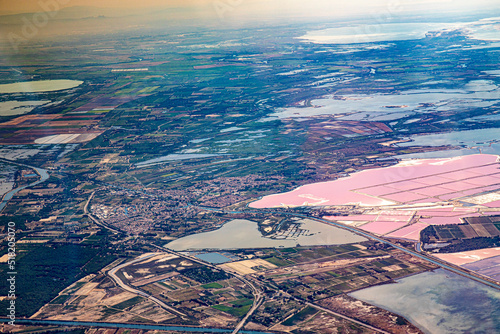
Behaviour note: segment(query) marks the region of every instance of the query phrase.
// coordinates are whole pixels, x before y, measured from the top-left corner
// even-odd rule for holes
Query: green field
[[[294,315],[286,320],[282,324],[286,326],[292,326],[303,321],[309,317],[317,313],[319,311],[314,308],[307,306],[299,312]]]
[[[246,299],[241,299],[234,301],[230,302],[230,304],[237,306],[242,306],[253,305],[253,301],[254,302],[252,299],[248,299],[244,298]]]
[[[223,305],[216,305],[212,307],[220,311],[222,311],[230,314],[237,317],[243,317],[250,310],[251,306],[252,305],[248,305],[239,307],[231,307]]]
[[[132,298],[115,305],[111,306],[114,308],[120,309],[123,310],[130,307],[135,306],[135,305],[145,300],[143,299],[145,298],[138,296]]]
[[[292,262],[282,259],[275,257],[271,257],[273,258],[267,258],[263,259],[279,267],[286,266],[293,264]]]
[[[224,287],[220,284],[215,282],[207,284],[201,286],[202,288],[207,289],[219,289]]]

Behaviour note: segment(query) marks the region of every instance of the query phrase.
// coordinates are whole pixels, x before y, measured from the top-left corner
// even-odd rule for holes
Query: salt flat
[[[307,185],[286,193],[271,195],[250,204],[252,208],[341,205],[356,204],[362,207],[394,207],[395,209],[387,211],[373,210],[361,215],[345,216],[341,217],[335,216],[324,218],[336,221],[355,222],[354,225],[366,231],[379,235],[416,241],[420,238],[419,232],[429,225],[461,224],[464,217],[481,216],[484,209],[495,206],[500,198],[500,174],[498,156],[484,154],[442,159],[408,160],[391,167],[366,170],[332,181]]]

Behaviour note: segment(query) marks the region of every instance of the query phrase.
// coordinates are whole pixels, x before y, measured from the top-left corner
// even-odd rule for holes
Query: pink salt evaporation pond
[[[383,235],[392,231],[399,229],[407,224],[406,222],[386,221],[376,221],[360,226],[359,228],[368,232],[371,232],[379,235]]]
[[[443,260],[460,266],[462,265],[490,258],[497,256],[500,256],[500,248],[488,248],[490,249],[485,249],[470,251],[456,253],[442,254],[437,254],[433,255]]]
[[[416,223],[409,226],[404,227],[392,233],[385,235],[390,238],[405,239],[409,240],[416,241],[420,240],[420,232],[428,226],[427,224],[420,223]]]
[[[335,205],[358,204],[366,206],[377,206],[394,204],[398,199],[391,196],[391,200],[381,197],[381,193],[377,191],[377,195],[370,193],[369,188],[377,187],[382,191],[386,187],[392,187],[396,183],[403,181],[413,181],[417,182],[434,180],[440,184],[444,182],[453,182],[451,178],[446,179],[445,175],[451,173],[458,175],[473,175],[479,171],[485,175],[498,173],[498,155],[479,154],[446,159],[431,159],[403,161],[397,165],[385,168],[373,169],[355,173],[347,177],[332,181],[305,185],[290,192],[267,196],[249,205],[254,208],[262,208],[313,205]],[[414,194],[408,193],[407,198],[417,198]],[[428,198],[429,202],[437,202],[436,198]],[[473,173],[462,173],[470,169]],[[436,189],[441,192],[443,185]],[[429,187],[433,187],[432,183]]]
[[[492,202],[484,204],[486,206],[490,208],[500,208],[500,201],[494,201],[496,202]]]

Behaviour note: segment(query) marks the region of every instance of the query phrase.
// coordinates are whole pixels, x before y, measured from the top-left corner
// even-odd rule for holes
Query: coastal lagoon
[[[342,120],[367,121],[389,121],[430,112],[445,112],[457,109],[484,108],[493,106],[500,101],[500,89],[492,80],[474,80],[469,82],[460,89],[418,89],[403,91],[393,94],[353,94],[338,96],[327,96],[311,101],[311,107],[297,107],[279,108],[262,121],[291,118],[301,118],[322,115],[343,115],[338,118]]]
[[[468,147],[481,145],[488,146],[492,143],[498,142],[500,139],[498,135],[500,130],[497,128],[491,128],[489,129],[481,129],[473,130],[455,131],[444,133],[427,135],[415,136],[411,137],[411,142],[402,143],[398,146],[408,147],[407,146],[466,146]]]
[[[500,32],[498,29],[498,25],[500,18],[494,17],[471,22],[444,23],[430,23],[426,22],[408,23],[392,23],[362,24],[348,26],[336,27],[308,32],[299,38],[304,41],[319,44],[354,44],[396,41],[416,40],[423,39],[431,33],[439,34],[443,32],[456,31],[473,39],[488,41],[496,41],[500,40]]]
[[[46,100],[40,101],[10,101],[0,102],[0,116],[11,116],[20,115],[28,113],[37,107],[50,103],[52,101]]]
[[[443,150],[418,153],[407,154],[403,154],[392,157],[400,160],[413,159],[436,159],[451,158],[469,155],[481,154],[482,150],[478,148],[465,148],[463,149]],[[494,151],[497,150],[500,152],[500,145],[492,145],[492,147],[484,151],[484,153],[495,154]]]
[[[433,272],[428,272],[408,277],[398,280],[396,284],[387,284],[360,290],[350,294],[353,297],[388,310],[405,317],[423,331],[430,334],[483,333],[500,333],[500,291],[495,289],[445,270],[440,269]]]
[[[480,129],[474,130],[454,131],[446,133],[435,134],[416,136],[409,138],[413,141],[397,144],[402,147],[419,146],[459,146],[464,147],[459,149],[437,151],[411,154],[401,155],[397,156],[398,159],[428,159],[456,157],[466,155],[470,155],[482,153],[483,154],[500,155],[500,144],[498,136],[499,128],[492,128],[490,129]]]
[[[319,44],[345,44],[366,43],[409,40],[424,39],[427,32],[453,28],[458,29],[461,25],[444,23],[386,23],[388,24],[358,25],[347,27],[340,27],[314,31],[310,31],[306,35],[299,37],[301,40]]]
[[[445,159],[406,160],[389,167],[364,170],[336,180],[305,185],[288,192],[266,196],[249,204],[249,207],[256,208],[341,205],[382,206],[394,205],[394,209],[382,208],[381,213],[343,216],[323,217],[332,221],[340,221],[357,227],[362,230],[379,235],[417,241],[420,237],[419,232],[431,224],[461,224],[460,218],[469,216],[477,209],[453,207],[457,201],[496,208],[500,178],[498,155],[478,154]],[[446,203],[452,214],[443,216],[441,210],[420,213],[420,210],[412,213],[399,205],[411,205],[414,211],[417,206],[435,206],[433,205]],[[428,216],[430,217],[411,222],[413,213],[417,216]]]
[[[269,195],[249,204],[251,208],[260,208],[341,205],[384,206],[399,203],[411,203],[423,200],[427,203],[433,203],[444,200],[444,198],[439,199],[440,194],[454,194],[447,200],[465,196],[452,190],[431,192],[428,188],[434,187],[440,183],[463,182],[460,172],[456,177],[438,182],[434,176],[445,173],[457,172],[464,169],[471,169],[489,166],[488,170],[484,169],[480,172],[493,174],[496,170],[498,157],[494,155],[484,155],[464,156],[459,158],[418,160],[403,161],[394,166],[364,170],[336,180],[309,184],[300,187],[288,192]]]
[[[71,80],[43,80],[39,81],[32,81],[20,82],[8,84],[0,84],[0,94],[25,93],[34,93],[49,92],[69,89],[74,88],[84,83],[83,81]]]
[[[500,21],[500,17],[489,18],[480,20],[474,23],[468,27],[469,32],[468,34],[471,38],[479,40],[494,41],[500,41],[500,31],[498,28]]]
[[[165,247],[178,251],[205,249],[233,249],[256,248],[294,247],[298,244],[305,246],[321,245],[344,244],[366,241],[367,239],[345,230],[307,219],[302,221],[301,229],[308,231],[304,234],[296,238],[284,239],[274,239],[263,236],[258,229],[258,224],[252,221],[240,219],[236,219],[227,223],[217,230],[209,232],[196,234],[181,238],[168,243]]]
[[[184,153],[181,153],[177,154],[170,154],[166,156],[161,157],[152,159],[146,161],[140,162],[135,165],[138,167],[146,167],[157,164],[169,162],[173,161],[177,161],[195,159],[214,157],[221,156],[218,154],[202,154],[190,153],[182,154]]]

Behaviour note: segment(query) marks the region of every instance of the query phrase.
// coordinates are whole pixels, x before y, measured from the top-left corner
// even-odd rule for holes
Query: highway
[[[251,316],[259,307],[264,300],[264,295],[261,290],[257,288],[255,283],[244,277],[231,271],[224,271],[227,273],[237,278],[252,288],[254,296],[254,300],[252,308],[247,313],[243,319],[237,325],[232,333],[232,334],[236,334],[240,331]],[[344,319],[365,327],[369,329],[381,333],[390,334],[382,330],[358,321],[354,319],[329,310],[317,305],[299,300],[298,298],[292,296],[276,287],[273,288],[285,295],[296,300],[300,303],[304,303],[319,310],[324,311],[333,315]],[[176,255],[211,268],[220,270],[221,268],[214,266],[194,257],[173,251],[167,248],[151,244],[149,244],[157,248],[163,250],[171,254]],[[259,281],[254,277],[251,278],[261,284],[265,284]]]
[[[385,334],[392,334],[390,333],[385,331],[374,327],[370,325],[361,322],[349,317],[345,316],[341,314],[320,306],[306,301],[306,305],[315,308],[319,310],[330,314],[337,317],[350,321],[374,331]]]
[[[500,284],[490,281],[474,275],[464,269],[460,267],[449,264],[443,262],[438,259],[417,252],[398,245],[385,239],[378,237],[366,232],[347,226],[320,218],[313,218],[303,215],[297,214],[304,217],[305,217],[338,227],[346,229],[366,237],[373,240],[389,245],[397,249],[414,256],[424,260],[432,263],[457,274],[468,278],[484,284],[495,289],[500,290]]]
[[[92,193],[89,197],[84,207],[84,214],[85,214],[97,225],[105,228],[111,231],[116,234],[123,233],[123,232],[119,230],[109,226],[108,225],[101,222],[99,220],[92,216],[93,215],[89,212],[88,207],[95,193],[96,192],[92,192]]]
[[[235,334],[239,332],[249,318],[255,311],[260,305],[263,300],[263,295],[261,291],[252,282],[241,275],[228,270],[224,270],[226,273],[237,278],[239,280],[249,286],[252,290],[254,296],[254,300],[252,308],[248,311],[244,318],[239,322],[235,329],[232,333]],[[218,270],[222,270],[223,269],[203,261],[195,257],[174,251],[164,247],[152,244],[150,245],[161,250],[180,257],[213,269]]]
[[[235,328],[232,334],[235,334],[239,332],[243,327],[251,315],[256,311],[263,301],[263,295],[260,290],[256,289],[256,288],[252,283],[248,282],[248,284],[252,287],[254,295],[254,301],[252,307],[245,316],[238,324]]]
[[[434,264],[462,276],[476,281],[498,290],[500,290],[500,284],[480,277],[472,274],[468,271],[462,268],[445,262],[433,257],[405,248],[390,241],[354,227],[331,221],[321,218],[314,217],[304,214],[264,209],[266,210],[253,210],[227,211],[219,209],[198,206],[198,208],[205,210],[216,211],[231,214],[251,213],[260,214],[284,215],[313,220],[340,228],[365,237],[393,247],[406,253]]]
[[[147,298],[166,310],[182,317],[187,317],[187,315],[178,311],[178,310],[169,306],[157,298],[146,293],[140,290],[132,288],[123,282],[116,274],[120,270],[130,265],[144,260],[159,255],[154,253],[148,255],[137,258],[133,260],[117,266],[109,271],[108,274],[120,287],[127,291],[141,296]]]
[[[238,333],[243,327],[253,313],[257,310],[264,300],[264,294],[256,286],[252,281],[242,276],[231,271],[224,271],[228,274],[237,278],[251,287],[254,295],[254,301],[252,307],[245,316],[238,324],[235,328],[232,334]],[[294,299],[300,303],[304,303],[319,310],[324,311],[333,315],[350,321],[379,333],[390,334],[384,331],[341,314],[329,310],[317,305],[303,301],[291,295],[275,286],[273,286],[274,289],[289,297]],[[209,264],[195,257],[173,251],[167,248],[152,244],[151,245],[167,252],[214,269],[222,269],[211,264]],[[265,283],[259,281],[254,277],[251,278],[261,284]]]
[[[231,214],[251,213],[260,214],[284,215],[313,220],[326,224],[337,227],[393,247],[401,251],[434,264],[440,267],[460,275],[476,281],[498,290],[500,290],[500,285],[496,283],[474,275],[467,271],[459,267],[444,263],[440,260],[418,252],[421,251],[421,244],[416,245],[416,251],[408,249],[390,241],[361,230],[351,226],[348,226],[321,218],[314,217],[304,214],[274,210],[251,210],[229,211],[218,209],[197,206],[201,209]],[[117,271],[129,265],[146,259],[148,257],[142,257],[118,266],[108,273],[115,282],[125,290],[142,296],[151,300],[167,310],[183,317],[187,316],[167,305],[155,297],[149,295],[139,290],[134,289],[126,285],[116,274]],[[232,333],[237,334],[244,326],[253,313],[257,310],[264,300],[264,296],[261,290],[252,281],[232,271],[224,270],[230,275],[235,277],[250,287],[254,295],[254,301],[252,307],[242,320],[238,324]],[[382,330],[337,313],[312,303],[297,300],[317,309],[352,322],[369,329],[380,333],[389,334]],[[195,257],[177,252],[161,246],[150,244],[151,246],[164,251],[217,270],[221,270],[221,268],[205,262]],[[85,209],[86,213],[92,218],[87,212],[87,207],[93,195],[92,194],[86,204]],[[258,281],[259,285],[264,283]],[[292,296],[291,298],[297,299]]]

